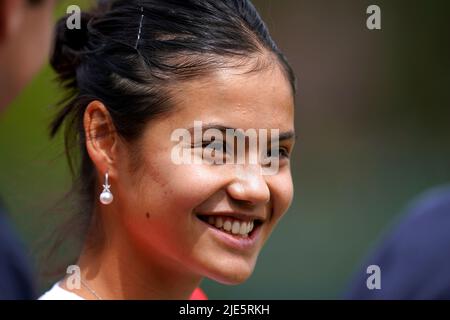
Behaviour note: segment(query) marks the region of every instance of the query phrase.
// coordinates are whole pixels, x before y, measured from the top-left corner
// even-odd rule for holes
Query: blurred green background
[[[387,1],[255,0],[256,5],[269,27],[273,37],[289,59],[297,74],[299,91],[296,115],[296,127],[299,137],[292,162],[295,190],[294,202],[263,250],[253,276],[244,284],[231,287],[205,280],[202,285],[210,298],[332,299],[340,297],[350,277],[368,251],[399,217],[408,202],[427,189],[450,181],[450,91],[449,4],[445,1]],[[54,74],[47,65],[0,119],[0,193],[23,239],[37,259],[47,246],[46,236],[68,213],[63,195],[68,191],[71,181],[64,154],[62,138],[49,142],[47,127],[54,110],[52,106],[63,96],[54,81]],[[382,13],[382,31],[371,31],[366,28],[366,8],[371,4],[380,5]],[[54,17],[62,15],[68,4],[79,4],[85,7],[90,1],[64,1]],[[73,258],[76,252],[70,248],[60,252],[60,258]],[[42,291],[56,278],[48,278],[40,282]],[[44,268],[58,263],[54,261]]]

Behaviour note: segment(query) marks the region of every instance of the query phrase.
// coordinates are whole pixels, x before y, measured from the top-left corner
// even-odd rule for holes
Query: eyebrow
[[[294,140],[294,142],[297,138],[297,136],[294,131],[288,131],[279,134],[279,141],[288,140]]]
[[[202,128],[204,132],[205,131],[209,129],[216,129],[225,133],[227,129],[238,130],[237,128],[235,128],[223,125],[219,123],[209,123],[205,124],[202,124]],[[297,138],[297,136],[295,132],[291,130],[292,131],[289,131],[283,132],[278,135],[278,140],[280,141],[291,140],[295,141]],[[191,127],[188,129],[191,133],[194,129],[194,127]],[[239,130],[247,131],[243,129]]]

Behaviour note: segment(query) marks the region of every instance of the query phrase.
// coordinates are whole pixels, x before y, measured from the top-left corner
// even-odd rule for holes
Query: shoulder
[[[29,260],[23,245],[10,223],[5,211],[2,208],[0,203],[0,280],[0,299],[35,299],[32,267]]]
[[[56,282],[51,289],[46,292],[40,297],[39,296],[39,300],[84,300],[84,299],[76,294],[64,289],[59,286],[59,282]]]
[[[418,258],[432,255],[436,257],[442,257],[441,254],[434,255],[437,253],[441,253],[443,248],[450,246],[450,186],[441,186],[427,191],[411,202],[400,219],[395,225],[385,243],[388,243],[388,247],[403,254],[408,253],[413,257]],[[421,255],[417,255],[420,251]]]
[[[347,294],[347,298],[356,299],[448,299],[450,295],[450,256],[445,252],[450,246],[450,186],[444,186],[431,189],[415,199],[407,208],[401,218],[390,231],[374,249],[354,278]],[[365,269],[370,265],[378,265],[382,273],[382,290],[368,290],[367,285],[368,274]]]
[[[433,188],[425,192],[417,198],[411,204],[409,208],[411,212],[411,217],[414,219],[422,219],[427,217],[421,217],[428,214],[435,215],[441,215],[450,216],[450,185],[444,185],[437,187]]]
[[[450,186],[442,186],[430,190],[424,193],[413,201],[408,208],[397,228],[397,240],[402,239],[405,235],[409,241],[413,234],[416,240],[418,245],[427,243],[430,241],[434,241],[438,238],[445,239],[450,243],[450,233],[447,231],[450,230]]]

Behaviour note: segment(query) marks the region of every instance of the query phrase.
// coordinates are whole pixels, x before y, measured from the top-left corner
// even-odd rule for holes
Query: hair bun
[[[50,59],[50,64],[58,74],[60,79],[64,81],[69,80],[75,80],[76,74],[76,70],[81,60],[82,51],[86,46],[88,42],[88,30],[87,26],[93,15],[83,12],[81,14],[81,24],[79,29],[69,29],[66,23],[68,15],[60,19],[59,20],[56,25],[53,52]]]

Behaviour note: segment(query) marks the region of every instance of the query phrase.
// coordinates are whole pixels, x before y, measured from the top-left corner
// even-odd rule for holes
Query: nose
[[[256,206],[257,205],[266,204],[270,199],[270,190],[264,177],[261,173],[261,166],[247,166],[237,166],[235,178],[228,186],[227,191],[233,199],[242,201]]]

